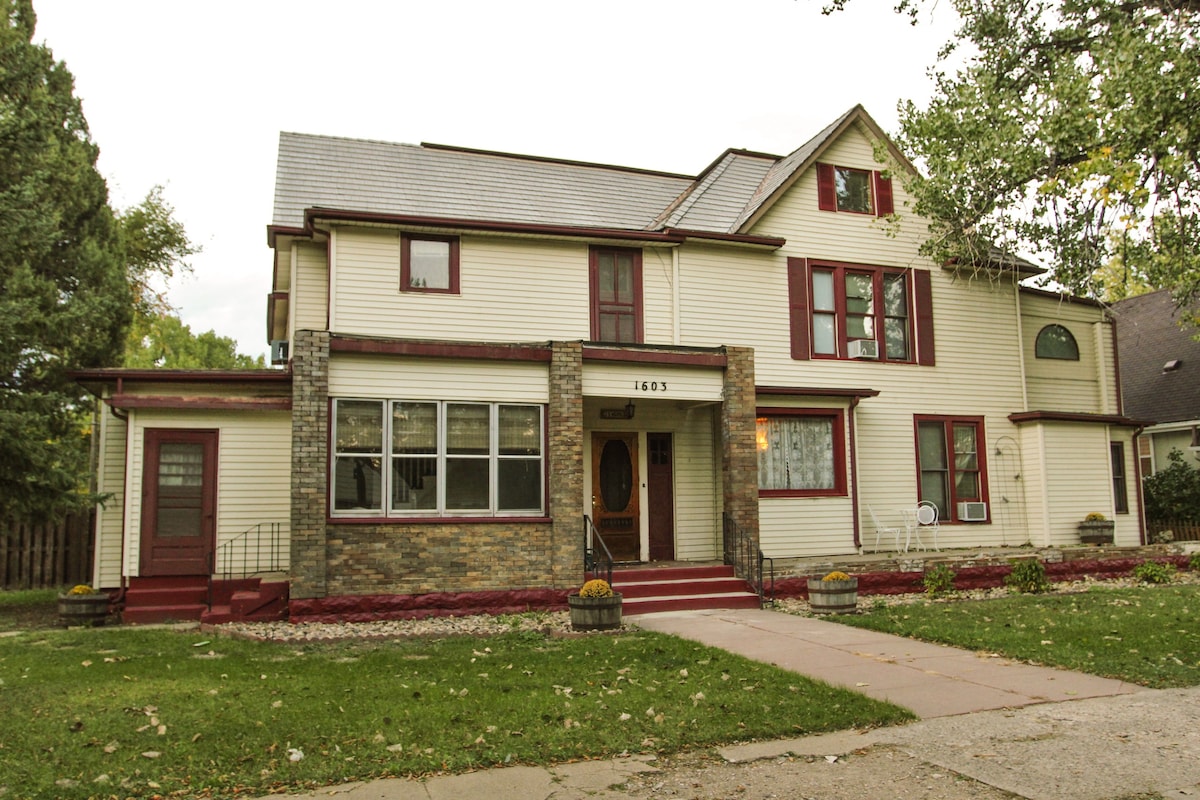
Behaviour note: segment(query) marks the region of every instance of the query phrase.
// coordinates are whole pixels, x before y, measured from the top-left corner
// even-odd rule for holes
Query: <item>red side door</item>
[[[141,529],[140,574],[144,577],[211,574],[215,535],[216,490],[218,432],[213,430],[146,429],[145,436]]]

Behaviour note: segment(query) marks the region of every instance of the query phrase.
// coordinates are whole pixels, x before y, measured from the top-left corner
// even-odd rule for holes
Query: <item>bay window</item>
[[[334,516],[372,517],[509,516],[544,514],[543,413],[541,405],[524,405],[438,401],[398,401],[338,399],[334,403],[334,443],[331,503]]]
[[[809,409],[759,408],[756,422],[756,433],[760,496],[833,496],[846,494],[843,419],[841,410]]]

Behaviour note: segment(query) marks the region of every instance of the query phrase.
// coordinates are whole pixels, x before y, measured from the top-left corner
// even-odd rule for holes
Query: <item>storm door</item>
[[[211,573],[215,533],[217,430],[146,429],[145,436],[141,530],[140,575],[146,576],[206,575]]]
[[[640,561],[640,533],[637,434],[633,432],[593,433],[592,446],[592,485],[593,521],[606,546],[616,561]]]

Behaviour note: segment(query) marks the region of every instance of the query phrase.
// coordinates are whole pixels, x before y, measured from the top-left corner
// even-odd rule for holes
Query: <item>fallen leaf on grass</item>
[[[156,759],[160,757],[161,753],[157,751],[148,751],[141,753],[142,757],[149,759]]]

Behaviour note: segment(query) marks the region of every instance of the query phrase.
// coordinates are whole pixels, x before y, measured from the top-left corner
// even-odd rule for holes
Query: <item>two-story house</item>
[[[937,504],[942,548],[1078,544],[1076,522],[1095,510],[1116,519],[1116,542],[1138,544],[1142,537],[1131,442],[1137,424],[1121,414],[1111,322],[1098,304],[1019,287],[1038,268],[1013,257],[975,265],[936,265],[918,253],[927,226],[909,212],[910,198],[874,156],[880,142],[891,152],[892,169],[912,169],[862,107],[853,108],[787,157],[729,149],[696,177],[433,145],[411,145],[286,133],[280,139],[274,219],[267,232],[275,271],[266,327],[281,371],[241,373],[90,372],[80,377],[105,400],[101,417],[99,486],[114,498],[99,511],[95,582],[113,588],[132,578],[219,574],[279,550],[294,609],[348,613],[370,607],[363,597],[459,596],[465,606],[494,592],[532,604],[560,596],[583,578],[585,531],[592,528],[618,561],[720,561],[730,535],[742,536],[774,559],[854,553],[875,543],[871,516],[892,520],[922,499]]]

